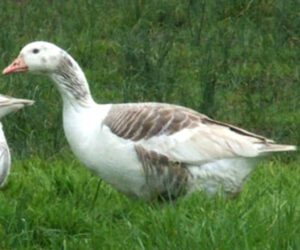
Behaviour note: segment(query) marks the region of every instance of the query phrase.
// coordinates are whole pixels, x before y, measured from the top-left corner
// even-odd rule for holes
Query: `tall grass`
[[[283,143],[300,144],[299,26],[296,0],[260,1],[150,0],[75,1],[1,0],[0,5],[0,67],[4,68],[18,54],[21,47],[33,40],[46,40],[57,44],[68,51],[79,62],[87,76],[95,100],[103,103],[153,101],[174,103],[190,107],[220,120],[232,123],[273,138]],[[261,164],[248,183],[240,198],[229,202],[221,198],[209,199],[200,193],[172,204],[148,204],[126,198],[112,189],[81,166],[71,155],[62,131],[60,96],[49,79],[42,76],[16,75],[0,79],[1,93],[36,100],[36,104],[4,119],[4,125],[9,143],[12,149],[14,163],[8,186],[0,192],[0,249],[239,249],[300,249],[299,172],[299,153],[275,157]]]
[[[280,162],[274,160],[261,164],[246,186],[241,196],[235,200],[228,201],[222,198],[210,199],[199,193],[173,204],[150,204],[135,200],[128,199],[111,188],[87,171],[69,156],[67,152],[47,161],[37,157],[15,162],[13,172],[6,190],[0,193],[0,249],[125,249],[284,249],[298,249],[300,245],[300,209],[300,194],[298,186],[300,179],[300,170],[297,164],[291,164],[285,169]]]
[[[18,53],[22,46],[33,40],[46,40],[56,43],[71,53],[80,64],[88,77],[94,97],[100,102],[162,101],[188,106],[216,118],[236,124],[282,141],[296,144],[300,142],[299,125],[300,110],[299,65],[298,61],[299,49],[299,31],[297,23],[297,1],[203,1],[178,1],[174,0],[168,1],[155,0],[151,1],[80,1],[74,2],[46,1],[11,1],[5,0],[0,3],[1,16],[0,45],[1,67],[6,66]],[[9,118],[6,128],[12,146],[20,156],[32,153],[51,155],[65,145],[61,124],[61,99],[48,78],[27,75],[2,78],[0,92],[34,99],[38,102],[34,107],[27,109],[20,115]]]

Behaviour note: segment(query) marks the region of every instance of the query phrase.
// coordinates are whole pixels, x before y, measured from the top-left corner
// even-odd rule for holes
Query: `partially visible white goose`
[[[0,121],[0,187],[2,187],[5,183],[10,172],[11,162],[11,158],[9,148],[7,144],[7,143],[4,132],[2,128],[2,124]],[[8,96],[2,95],[0,95],[0,120],[6,115],[10,113],[18,110],[22,108],[26,105],[32,105],[33,101],[30,100],[13,98]]]
[[[295,146],[276,144],[271,140],[231,125],[213,120],[193,110],[179,106],[158,103],[98,104],[93,101],[87,81],[83,72],[75,60],[65,51],[53,44],[41,41],[37,41],[26,45],[11,65],[4,69],[3,74],[28,71],[48,75],[55,83],[63,99],[63,124],[66,137],[75,155],[90,169],[121,192],[148,200],[159,197],[168,199],[172,199],[184,194],[190,193],[196,190],[201,190],[213,196],[220,189],[229,195],[235,195],[240,192],[246,179],[255,166],[253,159],[272,152],[297,150]]]

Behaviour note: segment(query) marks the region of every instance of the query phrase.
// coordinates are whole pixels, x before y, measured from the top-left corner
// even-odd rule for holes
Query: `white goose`
[[[5,183],[10,172],[11,162],[11,158],[9,148],[7,144],[7,143],[4,132],[2,128],[2,124],[0,121],[0,187],[4,186]],[[3,95],[0,95],[0,119],[6,115],[10,113],[18,110],[22,108],[26,105],[32,105],[34,101],[23,99],[19,99]]]
[[[3,74],[28,71],[48,75],[55,83],[63,99],[63,124],[66,137],[75,155],[90,169],[100,176],[104,180],[123,193],[148,200],[156,198],[171,199],[197,190],[201,190],[211,195],[215,194],[220,189],[230,196],[234,196],[240,192],[246,179],[255,166],[253,159],[272,152],[297,150],[295,146],[276,144],[271,140],[231,125],[213,120],[193,110],[179,106],[158,103],[98,104],[93,100],[85,75],[77,63],[67,52],[53,44],[41,41],[37,41],[26,45],[11,65],[4,69]]]

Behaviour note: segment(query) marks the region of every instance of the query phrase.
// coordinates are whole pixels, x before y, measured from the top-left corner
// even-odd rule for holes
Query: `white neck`
[[[56,84],[57,87],[63,99],[64,106],[68,105],[75,106],[89,106],[95,103],[91,95],[88,83],[85,76],[83,72],[75,60],[70,56],[66,54],[62,59],[60,63],[59,70],[56,71],[50,74],[50,76]]]

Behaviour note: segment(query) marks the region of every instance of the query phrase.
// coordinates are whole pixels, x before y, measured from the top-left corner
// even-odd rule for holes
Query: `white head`
[[[56,70],[59,64],[61,58],[66,52],[62,50],[62,49],[51,43],[42,41],[37,41],[26,45],[21,51],[19,55],[13,62],[13,63],[3,70],[3,74],[9,74],[19,72],[27,72],[25,71],[40,73],[50,73]]]
[[[21,99],[15,98],[9,96],[3,95],[0,94],[0,119],[6,115],[10,113],[14,112],[24,107],[24,106],[31,105],[35,102],[30,100],[25,99]]]
[[[7,67],[3,71],[4,75],[20,72],[26,72],[41,73],[49,75],[54,81],[64,100],[69,100],[83,103],[87,103],[93,101],[90,95],[89,87],[87,81],[83,72],[75,60],[65,51],[52,43],[41,41],[37,41],[28,44],[22,49],[18,57]]]

